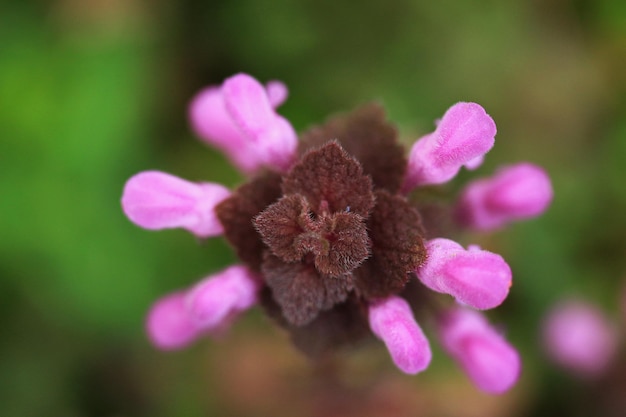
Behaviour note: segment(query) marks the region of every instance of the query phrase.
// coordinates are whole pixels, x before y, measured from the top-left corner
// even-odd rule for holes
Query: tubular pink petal
[[[267,96],[270,103],[273,108],[277,108],[285,102],[288,96],[288,89],[286,85],[280,81],[274,80],[267,82],[265,87]]]
[[[276,115],[273,129],[265,131],[260,137],[260,143],[257,150],[262,157],[266,164],[285,172],[291,167],[294,161],[298,141],[298,137],[296,132],[290,123],[283,116]]]
[[[148,335],[153,344],[157,347],[164,350],[173,350],[185,347],[191,343],[200,335],[201,331],[191,319],[185,307],[185,292],[178,292],[166,296],[155,302],[148,314],[146,322],[146,327]]]
[[[191,125],[194,130],[205,142],[223,149],[235,149],[241,146],[244,142],[238,129],[226,109],[221,91],[219,87],[208,87],[197,94],[192,100],[189,107],[189,113]]]
[[[602,374],[615,356],[617,349],[617,332],[613,325],[609,323],[600,310],[585,302],[571,300],[557,304],[547,316],[543,328],[543,340],[546,352],[553,361],[563,367],[576,373],[582,377],[592,378]]]
[[[246,74],[241,73],[226,79],[222,87],[222,92],[226,109],[234,121],[244,133],[247,136],[254,140],[265,131],[273,128],[275,116],[274,111],[269,101],[265,88],[254,78]]]
[[[553,198],[553,192],[550,180],[545,171],[538,166],[528,163],[522,163],[500,169],[494,177],[474,181],[466,187],[462,194],[456,209],[456,217],[458,222],[466,226],[479,230],[489,230],[501,227],[513,221],[536,217],[541,214],[547,209]]]
[[[228,268],[217,274],[207,277],[192,288],[186,296],[186,304],[192,319],[198,326],[209,331],[223,328],[228,325],[233,317],[255,305],[258,300],[258,291],[260,287],[260,279],[246,267],[237,265]]]
[[[438,320],[438,334],[443,347],[447,352],[459,365],[478,388],[488,393],[497,394],[503,393],[512,388],[519,378],[521,370],[521,362],[518,352],[496,331],[492,328],[484,317],[478,312],[462,308],[455,308],[444,313]]]
[[[245,74],[238,74],[226,80],[222,89],[227,110],[243,134],[249,141],[249,146],[253,147],[259,160],[264,164],[274,166],[285,172],[291,165],[297,144],[297,134],[288,121],[274,112],[266,91],[260,83],[253,78]]]
[[[152,230],[181,227],[190,231],[199,237],[206,237],[220,235],[223,229],[214,212],[215,206],[230,195],[230,191],[219,184],[207,183],[198,184],[186,181],[172,175],[157,171],[144,171],[130,178],[127,182],[123,191],[122,202],[123,211],[131,221],[141,227]]]
[[[428,256],[426,262],[415,271],[421,282],[432,290],[451,295],[459,302],[481,310],[493,308],[501,304],[507,296],[512,282],[512,273],[510,268],[500,255],[471,246],[469,250],[465,250],[462,246],[452,240],[437,238],[426,243],[426,249]]]
[[[427,135],[418,140],[411,149],[408,168],[403,189],[406,193],[417,186],[447,182],[455,176],[463,165],[467,165],[471,168],[475,168],[482,162],[480,158],[492,148],[496,132],[496,126],[493,120],[479,104],[461,102],[454,105],[446,112],[433,133]]]
[[[427,369],[432,356],[428,340],[415,320],[409,305],[405,300],[397,296],[392,296],[386,299],[376,302],[369,306],[369,321],[372,332],[385,343],[393,361],[400,370],[408,374],[415,374]]]

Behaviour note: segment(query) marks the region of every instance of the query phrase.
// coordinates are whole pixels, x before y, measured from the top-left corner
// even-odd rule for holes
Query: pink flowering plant
[[[462,168],[476,169],[495,142],[496,124],[479,104],[462,102],[449,107],[433,131],[416,141],[408,153],[398,140],[398,130],[386,120],[382,107],[372,104],[299,134],[275,109],[287,98],[287,89],[280,81],[263,85],[249,75],[237,74],[218,87],[209,87],[197,95],[190,107],[191,124],[202,140],[221,150],[249,179],[234,191],[213,183],[193,183],[159,171],[141,172],[127,181],[122,198],[123,210],[132,222],[147,229],[184,228],[201,238],[223,235],[236,251],[241,263],[207,277],[194,286],[166,296],[156,302],[147,316],[147,331],[152,342],[161,349],[180,349],[202,336],[220,335],[243,312],[258,304],[281,327],[288,332],[295,346],[314,359],[374,337],[382,340],[397,368],[410,375],[426,370],[431,360],[431,346],[416,318],[431,322],[443,348],[460,366],[481,391],[502,394],[514,385],[520,374],[520,355],[479,311],[498,307],[507,297],[512,281],[512,270],[501,256],[472,244],[466,248],[445,236],[448,223],[485,232],[515,221],[535,217],[547,209],[552,197],[550,180],[542,169],[527,162],[502,168],[492,177],[473,181],[463,191],[454,206],[438,210],[429,205],[423,193],[454,178]]]

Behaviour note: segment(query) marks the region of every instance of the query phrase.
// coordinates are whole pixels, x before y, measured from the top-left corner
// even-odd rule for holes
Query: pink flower
[[[212,334],[216,335],[224,331],[239,314],[255,305],[258,301],[258,292],[260,284],[256,275],[243,266],[235,265],[208,277],[201,281],[189,291],[178,291],[162,298],[153,305],[147,317],[146,326],[149,337],[156,346],[165,350],[180,349],[190,344],[203,334]]]
[[[445,113],[434,132],[419,139],[413,146],[410,153],[408,169],[403,189],[408,192],[416,186],[435,184],[440,184],[448,181],[456,175],[462,166],[467,165],[471,170],[482,164],[482,157],[493,147],[496,130],[496,126],[493,120],[480,105],[473,103],[465,103],[461,102],[454,105]]]
[[[258,291],[260,287],[260,280],[258,276],[244,266],[234,265],[217,274],[211,275],[198,283],[186,294],[186,302],[188,313],[199,327],[211,329],[218,329],[225,323],[230,322],[231,318],[257,304],[258,300]]]
[[[414,318],[409,305],[404,299],[393,295],[387,299],[372,303],[369,307],[369,321],[372,332],[386,344],[393,361],[400,370],[408,374],[416,374],[426,369],[430,362],[432,355],[428,341]]]
[[[170,228],[184,228],[201,238],[223,234],[222,226],[215,214],[214,209],[217,204],[230,196],[230,191],[221,185],[213,183],[192,183],[168,174],[156,171],[144,171],[127,180],[122,197],[122,207],[127,217],[137,225],[146,229],[155,230]]]
[[[506,297],[512,284],[512,274],[508,265],[501,256],[472,246],[467,250],[457,243],[447,239],[440,238],[427,241],[426,248],[429,257],[416,271],[417,276],[423,284],[435,291],[451,295],[456,298],[459,302],[478,309],[489,309],[500,305]]]
[[[479,230],[489,230],[501,227],[513,221],[532,218],[541,214],[548,208],[553,196],[551,182],[544,170],[530,163],[522,163],[502,168],[493,177],[474,181],[468,185],[462,193],[456,211],[456,217],[458,222],[466,226]]]
[[[518,353],[496,330],[492,328],[484,317],[478,312],[459,307],[448,311],[441,315],[438,322],[439,337],[443,347],[446,351],[459,365],[478,388],[488,393],[499,394],[508,391],[518,380],[521,369],[521,361]]]
[[[614,327],[597,308],[585,302],[572,300],[563,302],[553,308],[547,315],[543,328],[543,339],[546,352],[555,363],[584,377],[594,377],[603,373],[614,357],[617,349],[617,335]]]
[[[274,108],[281,104],[287,97],[287,88],[280,82],[271,82],[264,88],[258,81],[246,74],[238,74],[227,79],[221,87],[210,87],[200,92],[191,103],[189,111],[191,123],[197,134],[206,142],[221,149],[243,172],[251,173],[265,166],[285,171],[292,164],[297,143],[297,135],[287,120],[275,112]]]

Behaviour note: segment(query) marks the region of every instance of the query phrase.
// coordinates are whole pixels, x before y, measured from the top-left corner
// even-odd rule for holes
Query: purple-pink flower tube
[[[426,262],[417,269],[416,273],[420,281],[429,288],[435,291],[452,295],[459,302],[481,310],[490,309],[500,305],[506,297],[512,284],[512,273],[510,268],[500,255],[472,246],[467,250],[457,243],[448,239],[439,238],[428,241],[426,245],[428,256]]]
[[[419,139],[413,146],[410,153],[408,169],[403,189],[407,192],[418,186],[444,183],[453,178],[465,164],[474,170],[482,161],[482,157],[493,147],[496,133],[496,126],[493,120],[479,104],[460,102],[448,109],[438,124],[435,131]]]
[[[520,375],[521,367],[521,362],[518,352],[505,340],[503,336],[490,326],[485,317],[478,312],[466,308],[458,307],[443,313],[438,319],[438,330],[439,338],[444,349],[459,365],[478,388],[488,393],[499,394],[506,392],[516,383]]]
[[[501,227],[511,222],[535,217],[543,213],[552,201],[553,193],[550,179],[543,169],[530,163],[521,163],[516,165],[501,168],[493,177],[473,181],[463,191],[456,208],[456,218],[459,223],[470,228],[487,231]]]
[[[416,374],[427,368],[431,360],[432,354],[428,340],[415,320],[409,304],[402,298],[395,296],[374,303],[369,306],[369,321],[372,332],[385,343],[393,361],[400,370],[408,374]]]

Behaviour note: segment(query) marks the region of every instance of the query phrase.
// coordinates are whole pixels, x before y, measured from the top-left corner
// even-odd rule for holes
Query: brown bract
[[[225,229],[225,235],[243,262],[260,271],[265,281],[262,302],[269,314],[290,332],[295,344],[312,356],[317,356],[337,346],[352,343],[368,333],[366,313],[369,300],[387,297],[402,291],[412,272],[426,259],[420,213],[398,192],[406,167],[403,147],[396,140],[396,129],[385,121],[384,113],[379,106],[369,105],[344,118],[338,118],[304,133],[300,150],[300,158],[285,176],[267,173],[254,179],[234,192],[232,196],[217,207],[217,214]]]
[[[235,249],[238,257],[255,271],[259,272],[265,247],[252,223],[252,218],[278,199],[281,194],[280,186],[281,178],[279,174],[271,172],[266,172],[237,188],[230,197],[219,204],[215,210],[220,222],[224,228],[224,236]]]
[[[358,109],[351,114],[335,117],[331,119],[323,125],[313,127],[302,134],[298,150],[303,153],[312,148],[318,147],[330,140],[336,139],[347,152],[359,161],[366,175],[371,176],[375,188],[383,188],[392,193],[398,193],[402,184],[407,164],[404,147],[397,140],[398,133],[396,127],[386,121],[384,109],[376,103],[372,103]]]

